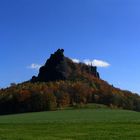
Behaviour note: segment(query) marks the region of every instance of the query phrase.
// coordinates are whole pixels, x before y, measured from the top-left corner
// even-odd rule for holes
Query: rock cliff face
[[[97,73],[97,68],[93,66],[89,66],[82,63],[77,64],[77,63],[72,62],[72,60],[64,56],[64,51],[63,49],[59,49],[53,54],[51,54],[50,58],[46,61],[45,65],[40,68],[38,76],[33,76],[31,80],[33,82],[46,82],[53,81],[64,80],[68,80],[75,79],[77,76],[82,75],[83,72],[91,74],[98,78],[100,77],[98,71]]]

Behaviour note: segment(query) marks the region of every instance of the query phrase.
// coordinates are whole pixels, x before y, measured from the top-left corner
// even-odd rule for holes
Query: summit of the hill
[[[45,65],[40,68],[39,73],[37,77],[33,76],[31,80],[33,82],[47,82],[52,81],[67,80],[71,80],[75,79],[79,77],[82,77],[82,74],[87,73],[92,75],[97,78],[99,78],[100,77],[98,72],[97,71],[97,67],[90,65],[92,66],[87,65],[83,63],[75,63],[69,58],[64,55],[64,49],[59,49],[53,54],[51,54],[50,58],[46,61]]]

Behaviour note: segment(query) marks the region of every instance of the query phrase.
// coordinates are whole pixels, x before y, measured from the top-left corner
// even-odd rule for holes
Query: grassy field
[[[117,110],[113,110],[105,108],[86,108],[82,109],[64,110],[59,111],[49,112],[31,113],[15,115],[0,116],[0,140],[140,140],[140,113],[131,111]]]

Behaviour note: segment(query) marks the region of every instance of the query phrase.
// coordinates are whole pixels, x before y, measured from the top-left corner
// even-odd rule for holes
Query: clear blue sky
[[[76,58],[81,60],[86,59],[97,59],[107,61],[111,66],[107,68],[100,68],[98,69],[103,79],[118,87],[140,93],[140,17],[140,0],[1,0],[0,3],[0,66],[1,64],[0,73],[0,87],[6,87],[12,82],[21,82],[30,79],[32,75],[37,74],[37,71],[32,69],[26,68],[33,63],[39,64],[43,64],[50,55],[52,53],[58,48],[65,48],[65,54],[71,58]]]

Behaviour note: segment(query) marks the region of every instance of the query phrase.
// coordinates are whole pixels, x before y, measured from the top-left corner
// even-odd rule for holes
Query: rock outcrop
[[[79,64],[72,62],[72,60],[64,56],[64,51],[63,49],[59,49],[53,54],[51,54],[50,58],[46,61],[45,65],[40,68],[38,76],[33,76],[31,80],[33,82],[47,82],[51,81],[66,80],[70,80],[75,78],[83,72],[89,73],[93,75],[98,78],[100,77],[98,72],[97,71],[97,67],[91,66],[85,65],[87,64],[79,63]]]

